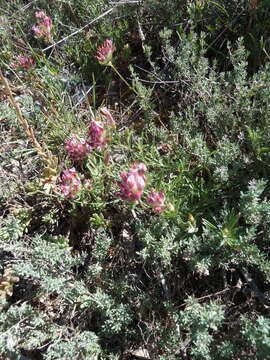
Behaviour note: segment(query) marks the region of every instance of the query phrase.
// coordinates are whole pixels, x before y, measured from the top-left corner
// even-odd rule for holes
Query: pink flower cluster
[[[34,58],[30,57],[23,56],[19,56],[18,59],[17,63],[12,63],[11,66],[15,68],[21,68],[27,70],[33,66],[34,66],[35,62]]]
[[[99,62],[101,65],[105,65],[109,66],[111,64],[113,52],[114,52],[114,48],[113,44],[111,40],[105,40],[101,46],[97,48],[97,54],[95,57]]]
[[[120,192],[116,194],[119,198],[132,202],[140,201],[147,181],[145,173],[147,169],[143,163],[132,165],[128,172],[124,172],[120,174],[121,180],[117,182],[120,189]],[[150,193],[146,199],[146,203],[150,205],[153,211],[157,214],[161,213],[167,209],[172,208],[172,204],[171,206],[166,205],[165,202],[166,199],[164,191],[156,192],[153,188]]]
[[[71,168],[64,171],[61,176],[62,183],[60,185],[60,189],[63,194],[68,198],[72,199],[75,198],[79,190],[81,185],[81,181],[78,174],[75,169],[76,168]]]
[[[160,213],[164,211],[167,207],[165,204],[165,195],[164,191],[157,192],[153,189],[152,189],[146,200],[149,205],[151,206],[154,212],[159,214]]]
[[[105,107],[99,108],[99,114],[103,121],[95,119],[91,120],[89,126],[88,135],[87,139],[79,138],[73,135],[65,144],[65,148],[68,153],[73,160],[80,160],[84,158],[92,150],[102,151],[107,145],[110,139],[107,135],[108,131],[115,126],[115,122],[110,111]]]
[[[124,172],[120,174],[121,180],[117,183],[120,188],[120,192],[117,194],[121,199],[126,200],[133,202],[136,201],[140,201],[144,188],[146,184],[146,178],[145,173],[147,169],[143,163],[138,164],[133,164],[131,168],[130,168],[128,172]]]
[[[101,121],[93,120],[90,123],[88,137],[88,142],[91,147],[99,151],[103,150],[106,146],[110,140],[111,139],[107,137],[106,133],[106,129],[104,125]]]
[[[89,145],[85,139],[74,136],[72,136],[72,137],[70,140],[66,141],[65,146],[66,151],[67,151],[72,159],[76,161],[76,160],[80,160],[84,158],[88,153],[91,149],[90,145]]]
[[[38,25],[34,25],[32,28],[32,29],[37,37],[40,38],[44,39],[45,42],[50,43],[52,42],[52,20],[48,15],[47,17],[44,11],[39,11],[35,13],[35,17],[40,20]]]

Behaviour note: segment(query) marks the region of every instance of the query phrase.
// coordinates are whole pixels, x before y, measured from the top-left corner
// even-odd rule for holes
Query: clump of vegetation
[[[33,2],[5,1],[0,6],[1,86],[0,243],[0,359],[79,359],[114,360],[143,359],[207,359],[270,359],[269,291],[270,285],[269,239],[270,221],[269,172],[270,157],[269,129],[269,57],[267,1],[200,1],[123,1],[119,2],[62,0],[51,2],[40,0]]]

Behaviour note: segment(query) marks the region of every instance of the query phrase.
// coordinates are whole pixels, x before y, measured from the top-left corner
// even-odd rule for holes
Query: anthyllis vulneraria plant
[[[153,212],[157,213],[157,214],[161,213],[166,210],[167,206],[165,203],[166,198],[163,190],[159,192],[156,192],[155,189],[152,189],[146,200],[146,201],[152,208]]]
[[[69,155],[72,160],[77,161],[82,160],[93,150],[101,151],[106,147],[110,140],[109,134],[115,126],[115,122],[110,111],[105,107],[99,108],[99,116],[93,117],[89,124],[88,135],[87,139],[73,135],[69,140],[65,142],[65,148]]]
[[[35,13],[35,16],[39,21],[38,25],[34,25],[32,28],[37,38],[43,39],[46,43],[51,43],[53,42],[52,33],[52,26],[53,28],[52,19],[48,16],[46,15],[44,11],[39,11]]]
[[[60,189],[63,195],[68,198],[72,199],[76,197],[80,189],[81,185],[81,181],[79,176],[75,168],[71,168],[64,171],[61,176],[62,183],[60,185]]]
[[[16,69],[21,69],[28,70],[34,66],[35,64],[35,59],[32,57],[24,56],[20,55],[17,59],[17,61],[13,63],[11,63],[11,67],[12,67]]]
[[[91,146],[88,144],[87,140],[81,137],[73,136],[69,140],[65,142],[65,148],[69,155],[72,160],[77,161],[84,159],[91,150]]]
[[[94,56],[99,62],[102,65],[111,67],[120,78],[127,86],[130,90],[131,90],[137,95],[139,95],[135,89],[131,86],[119,72],[113,64],[112,60],[113,56],[113,53],[115,50],[112,40],[105,40],[102,45],[97,48],[97,54],[98,55]]]
[[[103,123],[100,121],[93,119],[92,119],[89,126],[88,139],[88,143],[92,149],[97,149],[95,150],[100,151],[104,149],[107,145],[110,139],[106,136],[106,130]]]
[[[111,113],[108,108],[104,106],[99,109],[99,113],[104,120],[106,120],[106,124],[112,126],[110,127],[115,127],[115,122]]]
[[[114,50],[115,50],[112,40],[105,40],[101,46],[97,48],[97,54],[95,57],[99,62],[101,65],[110,66],[112,65],[112,58]]]
[[[138,164],[133,164],[128,172],[123,172],[120,174],[121,180],[117,182],[120,189],[120,192],[116,195],[124,200],[132,202],[136,202],[141,200],[141,197],[145,187],[147,179],[145,173],[147,170],[146,166],[142,163]]]

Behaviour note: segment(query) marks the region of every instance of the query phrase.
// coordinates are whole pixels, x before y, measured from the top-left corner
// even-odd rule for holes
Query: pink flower
[[[52,25],[52,19],[50,17],[46,17],[42,20],[41,25],[43,26],[49,31],[51,31]]]
[[[114,52],[114,48],[113,44],[111,40],[105,40],[101,46],[97,48],[97,54],[95,57],[99,62],[100,64],[109,66],[111,64],[113,52]]]
[[[35,17],[39,19],[42,19],[46,17],[46,15],[44,11],[39,11],[35,12]]]
[[[42,30],[39,26],[35,26],[35,24],[32,28],[32,29],[37,37],[42,37],[44,34]]]
[[[147,200],[146,200],[148,203],[152,208],[154,212],[159,214],[160,213],[164,211],[167,207],[165,204],[165,196],[164,191],[157,192],[153,189],[152,188],[151,192],[147,198]]]
[[[121,181],[117,182],[121,192],[117,194],[121,199],[130,201],[134,202],[135,201],[139,201],[143,192],[144,188],[146,184],[146,179],[145,172],[147,169],[145,165],[143,163],[139,164],[133,164],[127,173],[126,172],[120,173]]]
[[[18,62],[16,63],[11,64],[11,66],[15,68],[19,68],[26,69],[26,70],[30,68],[35,64],[35,60],[31,57],[21,56],[18,57]]]
[[[105,148],[108,142],[109,142],[109,138],[106,137],[106,133],[105,129],[103,125],[100,121],[92,120],[90,123],[88,136],[88,140],[87,141],[90,146],[95,149],[99,151]]]
[[[36,26],[35,24],[32,28],[32,29],[37,37],[40,38],[45,39],[43,40],[49,43],[52,42],[52,33],[51,35],[52,27],[52,20],[50,17],[46,16],[45,12],[41,11],[35,13],[36,18],[40,20],[39,24]]]
[[[81,181],[75,169],[76,168],[71,168],[64,171],[61,176],[62,183],[60,185],[60,189],[63,194],[68,198],[72,198],[71,199],[75,198],[79,190],[81,185]]]
[[[115,122],[113,118],[111,113],[110,112],[107,107],[101,107],[99,110],[99,111],[101,115],[101,116],[105,118],[107,122],[107,124],[113,127],[115,127]]]
[[[74,160],[80,160],[82,159],[91,151],[91,147],[90,146],[85,139],[74,136],[72,136],[72,137],[70,140],[66,141],[65,146],[66,151],[68,152],[70,157]]]

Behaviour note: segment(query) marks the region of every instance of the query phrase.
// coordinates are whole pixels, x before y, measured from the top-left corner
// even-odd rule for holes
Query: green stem
[[[115,71],[115,72],[120,78],[128,87],[131,90],[137,95],[139,95],[137,91],[128,83],[125,79],[118,71],[112,63],[111,62],[109,66]]]

